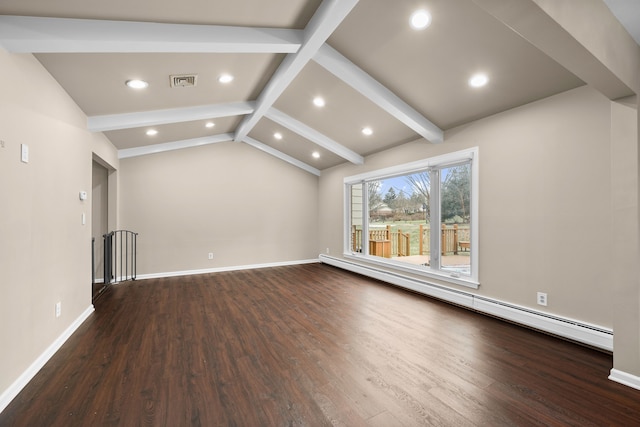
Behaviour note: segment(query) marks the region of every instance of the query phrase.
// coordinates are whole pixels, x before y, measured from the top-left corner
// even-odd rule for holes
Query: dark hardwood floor
[[[330,425],[406,426],[425,425],[458,426],[568,426],[640,426],[640,392],[608,380],[612,356],[395,288],[321,264],[305,265],[140,281],[110,286],[96,303],[96,311],[0,415],[0,426],[317,426]]]
[[[103,283],[92,283],[92,301],[95,302],[100,295],[106,290],[107,286]]]

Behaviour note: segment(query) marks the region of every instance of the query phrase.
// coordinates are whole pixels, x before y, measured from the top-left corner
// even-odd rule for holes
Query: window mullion
[[[439,270],[441,266],[441,245],[440,218],[441,214],[440,199],[440,170],[436,168],[432,168],[430,171],[430,198],[429,202],[430,206],[430,227],[431,231],[430,236],[430,265],[432,269]]]
[[[366,181],[362,181],[362,210],[363,214],[362,225],[362,253],[365,255],[369,255],[369,220],[370,216],[369,209],[369,203],[368,184]]]

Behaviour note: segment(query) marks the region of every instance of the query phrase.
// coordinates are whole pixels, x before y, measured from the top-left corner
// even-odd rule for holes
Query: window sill
[[[343,253],[344,257],[352,260],[356,260],[384,267],[391,269],[413,274],[457,285],[463,286],[474,289],[478,289],[480,285],[479,282],[469,277],[456,277],[452,275],[456,273],[439,272],[422,268],[416,267],[403,263],[377,257],[368,256],[356,253],[347,252]]]

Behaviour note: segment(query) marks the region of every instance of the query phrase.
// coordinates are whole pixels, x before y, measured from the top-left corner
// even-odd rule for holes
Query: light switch
[[[28,145],[24,144],[21,144],[21,161],[25,163],[28,163],[29,159],[29,149]]]

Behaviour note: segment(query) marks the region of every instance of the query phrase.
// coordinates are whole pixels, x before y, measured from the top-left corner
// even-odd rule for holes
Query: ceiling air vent
[[[183,75],[171,75],[170,78],[171,87],[191,87],[196,86],[197,80],[197,75],[193,74],[185,74]]]

